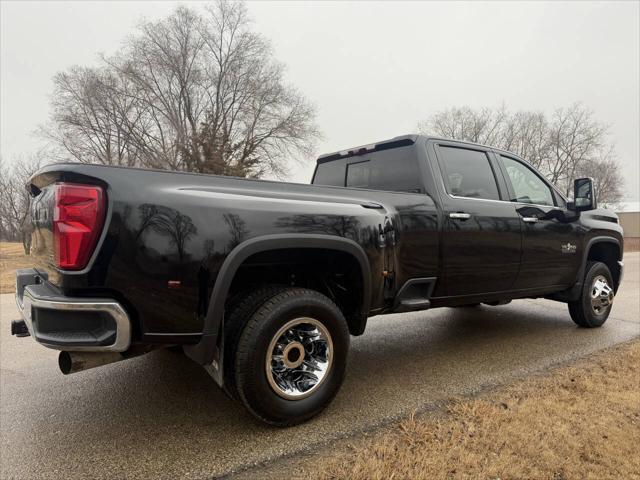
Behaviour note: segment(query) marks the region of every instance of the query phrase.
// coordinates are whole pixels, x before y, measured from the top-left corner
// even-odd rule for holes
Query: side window
[[[501,159],[509,177],[515,193],[515,197],[512,201],[542,205],[554,206],[553,196],[550,188],[535,172],[522,163],[509,157],[501,156]]]
[[[442,165],[445,187],[450,194],[463,197],[500,200],[499,192],[493,170],[485,152],[463,148],[444,146],[439,146],[439,151],[442,155]]]

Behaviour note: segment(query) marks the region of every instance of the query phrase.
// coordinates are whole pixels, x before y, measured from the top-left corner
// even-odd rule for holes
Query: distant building
[[[620,223],[624,230],[624,238],[640,238],[640,211],[625,211],[623,212],[618,212],[617,214],[619,218]]]

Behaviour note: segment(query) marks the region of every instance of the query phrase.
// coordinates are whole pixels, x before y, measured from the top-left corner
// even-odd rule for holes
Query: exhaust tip
[[[70,374],[72,369],[72,363],[71,355],[65,351],[61,351],[58,358],[58,364],[61,371],[64,375]]]
[[[62,373],[66,375],[86,370],[100,366],[120,361],[147,352],[132,352],[126,355],[116,352],[99,352],[61,351],[58,358],[58,365]]]

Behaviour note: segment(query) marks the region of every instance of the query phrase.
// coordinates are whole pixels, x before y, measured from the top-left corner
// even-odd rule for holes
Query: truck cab
[[[400,274],[398,287],[416,277],[432,277],[437,279],[430,296],[430,306],[448,306],[468,303],[504,301],[513,298],[544,296],[573,287],[594,243],[601,243],[599,258],[605,261],[613,276],[613,287],[616,291],[622,275],[622,230],[614,213],[597,208],[594,202],[580,208],[571,203],[533,167],[515,154],[476,144],[422,136],[404,136],[385,143],[355,148],[319,157],[312,184],[383,190],[379,197],[399,207],[395,218],[391,218],[402,242],[397,248],[396,269]]]

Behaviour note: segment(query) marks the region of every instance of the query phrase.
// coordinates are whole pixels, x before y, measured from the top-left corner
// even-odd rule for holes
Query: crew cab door
[[[489,149],[455,142],[439,142],[434,145],[438,165],[442,175],[441,198],[443,212],[442,253],[442,277],[446,284],[446,296],[470,295],[511,290],[519,271],[521,251],[521,221],[514,204],[509,201],[504,179]]]
[[[579,230],[573,214],[568,214],[563,200],[537,172],[524,162],[515,157],[500,153],[496,153],[499,166],[503,172],[510,196],[522,223],[523,237],[521,268],[514,288],[519,289],[572,285],[575,280],[582,256],[579,250],[581,244]]]

